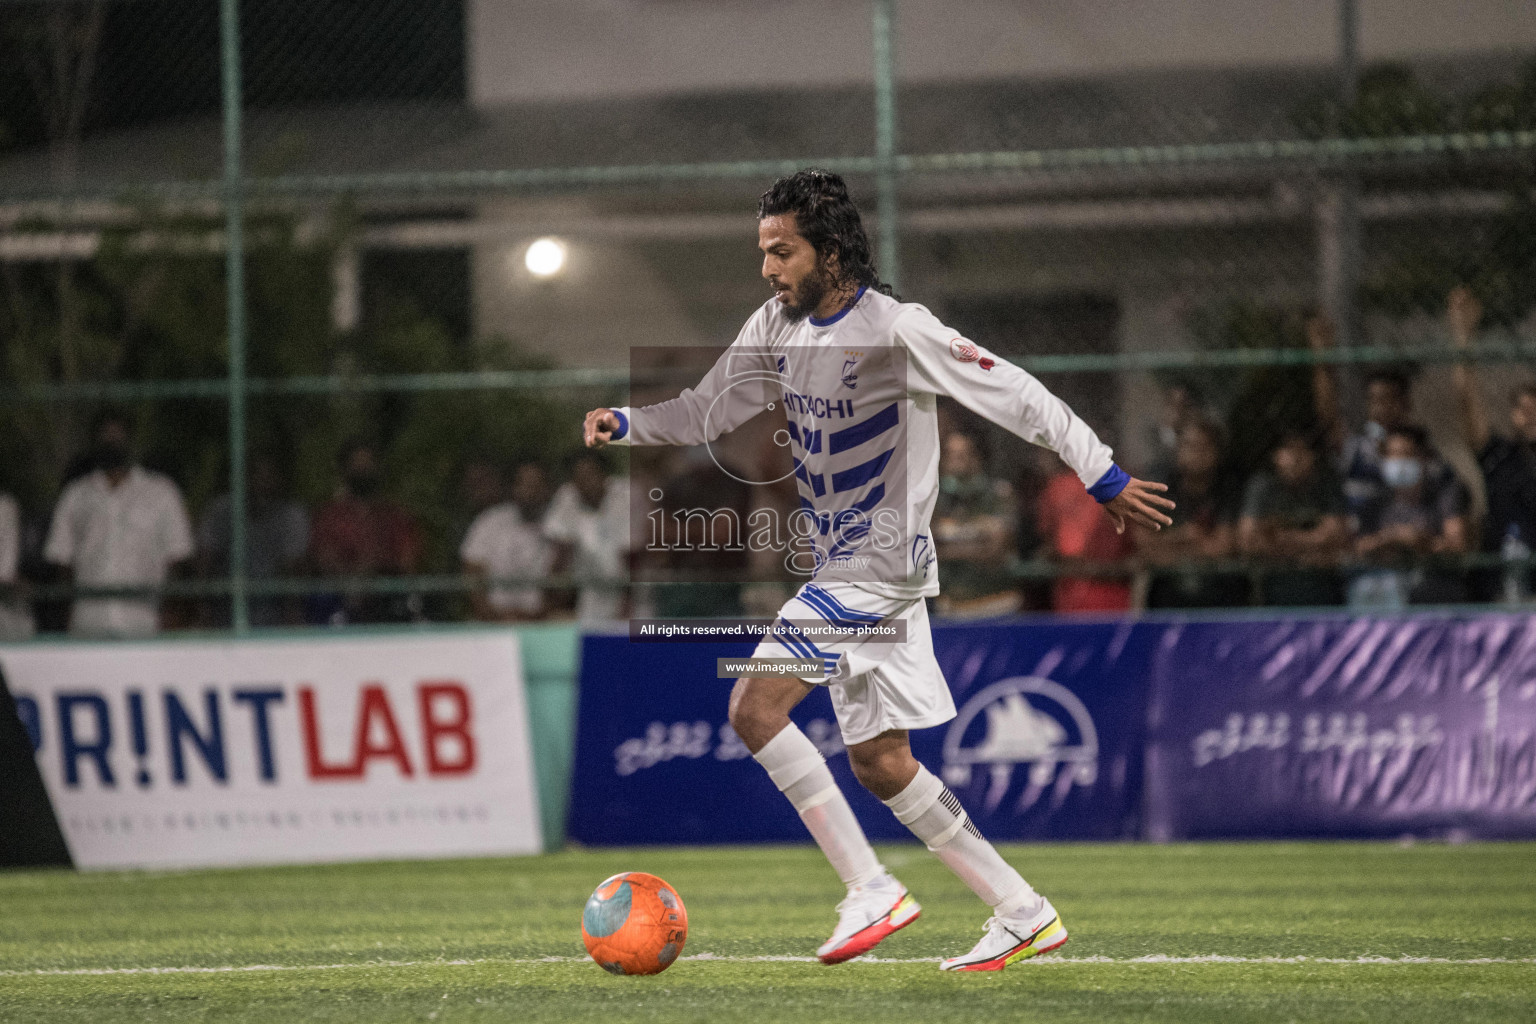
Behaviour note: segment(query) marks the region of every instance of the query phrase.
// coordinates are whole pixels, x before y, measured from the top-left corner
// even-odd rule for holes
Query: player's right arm
[[[583,428],[585,445],[599,448],[607,444],[689,446],[708,443],[762,412],[781,390],[780,379],[764,341],[766,318],[771,311],[765,306],[747,322],[738,336],[696,387],[683,390],[677,398],[647,406],[591,409],[586,415]]]

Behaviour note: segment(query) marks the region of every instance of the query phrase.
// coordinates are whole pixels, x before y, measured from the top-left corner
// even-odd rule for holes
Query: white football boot
[[[887,873],[869,883],[854,888],[837,906],[839,920],[833,935],[817,949],[818,959],[825,964],[841,963],[868,952],[886,937],[920,917],[921,907],[901,883]]]
[[[1010,964],[1056,950],[1068,940],[1068,934],[1055,909],[1047,899],[1039,910],[1026,914],[989,918],[985,926],[985,935],[970,952],[962,956],[944,960],[940,965],[945,971],[999,971]]]

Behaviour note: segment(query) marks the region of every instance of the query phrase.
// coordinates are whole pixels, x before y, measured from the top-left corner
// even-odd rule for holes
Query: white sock
[[[849,889],[879,879],[884,871],[845,798],[833,779],[821,753],[796,725],[791,722],[753,756],[766,770],[776,786],[790,801],[840,878]]]
[[[1037,912],[1044,900],[978,831],[954,795],[925,767],[919,766],[917,775],[907,787],[885,803],[900,820],[999,916]]]

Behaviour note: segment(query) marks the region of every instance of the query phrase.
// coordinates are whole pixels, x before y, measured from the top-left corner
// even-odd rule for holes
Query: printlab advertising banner
[[[934,629],[935,652],[955,697],[958,717],[946,725],[912,734],[915,756],[945,779],[988,835],[998,838],[1120,838],[1135,834],[1145,713],[1143,681],[1152,648],[1136,626],[1114,622],[1049,625],[940,626]],[[752,644],[632,642],[627,636],[587,636],[582,651],[580,708],[569,834],[578,841],[594,844],[804,841],[805,827],[729,726],[726,713],[731,681],[716,678],[716,658],[749,656]],[[910,833],[852,777],[826,689],[818,687],[792,716],[824,754],[854,810],[872,839],[910,839]]]
[[[1488,614],[1169,624],[1154,659],[1150,746],[1147,758],[1148,837],[1155,839],[1312,836],[1391,837],[1403,834],[1492,838],[1536,836],[1536,616]]]
[[[73,860],[78,867],[166,867],[530,853],[541,847],[518,639],[510,632],[233,642],[200,641],[0,645],[0,663]]]

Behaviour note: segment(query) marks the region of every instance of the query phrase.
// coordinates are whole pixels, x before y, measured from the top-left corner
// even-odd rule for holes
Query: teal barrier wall
[[[563,846],[574,751],[579,631],[574,623],[528,624],[516,627],[523,656],[530,734],[539,797],[544,845],[547,851]]]

